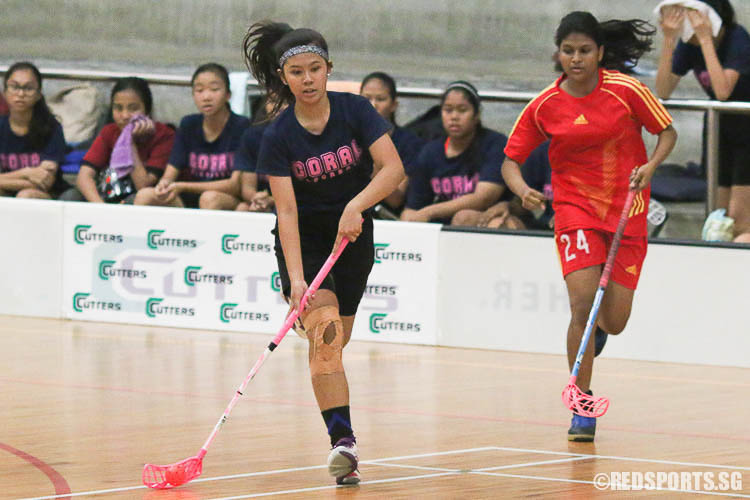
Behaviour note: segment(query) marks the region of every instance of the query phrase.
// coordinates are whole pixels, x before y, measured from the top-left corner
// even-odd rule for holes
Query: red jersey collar
[[[555,83],[555,87],[561,92],[570,97],[576,99],[584,99],[592,95],[595,91],[599,90],[602,85],[603,81],[603,74],[605,69],[599,66],[598,73],[598,80],[597,85],[593,91],[589,94],[585,96],[581,97],[576,97],[571,95],[560,88],[561,83],[568,77],[564,72],[558,78]]]

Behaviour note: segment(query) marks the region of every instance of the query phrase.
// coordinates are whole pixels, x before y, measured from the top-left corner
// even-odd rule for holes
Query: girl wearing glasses
[[[64,185],[58,166],[64,158],[65,144],[62,128],[48,108],[41,92],[42,78],[38,69],[30,62],[20,62],[12,65],[4,75],[4,96],[8,104],[9,115],[0,117],[0,195],[27,198],[50,199],[61,192]]]

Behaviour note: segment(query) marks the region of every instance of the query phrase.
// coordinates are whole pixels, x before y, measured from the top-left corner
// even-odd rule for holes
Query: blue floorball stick
[[[592,332],[595,324],[604,293],[607,287],[615,258],[618,250],[635,196],[636,190],[630,189],[627,196],[599,283],[594,300],[585,328],[581,342],[568,384],[562,392],[562,399],[567,408],[579,415],[587,417],[596,417],[603,416],[608,409],[610,402],[608,398],[604,397],[596,398],[580,390],[576,383],[577,376]]]

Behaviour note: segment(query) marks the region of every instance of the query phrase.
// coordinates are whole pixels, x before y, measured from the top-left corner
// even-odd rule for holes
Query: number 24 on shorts
[[[576,253],[571,251],[571,240],[570,235],[572,233],[564,233],[559,236],[559,240],[565,245],[564,252],[564,256],[565,262],[570,262],[576,258]],[[575,235],[575,249],[578,250],[583,251],[587,254],[590,254],[590,248],[585,233],[582,229],[578,229]]]

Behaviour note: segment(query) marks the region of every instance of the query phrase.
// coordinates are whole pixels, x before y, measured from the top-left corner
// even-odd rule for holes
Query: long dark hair
[[[201,65],[195,70],[191,78],[191,87],[194,86],[196,78],[201,74],[207,72],[212,73],[220,78],[225,85],[227,92],[230,93],[230,83],[228,70],[221,64],[213,62],[209,62]],[[226,104],[227,109],[232,110],[228,101]]]
[[[728,29],[732,27],[736,24],[736,17],[735,12],[729,0],[700,0],[714,9],[721,19],[724,27]]]
[[[464,95],[473,108],[475,115],[479,115],[481,110],[481,99],[475,86],[466,81],[459,80],[451,83],[446,87],[441,97],[441,108],[450,92],[457,91]],[[464,152],[466,156],[469,169],[469,175],[471,176],[475,174],[482,162],[480,147],[481,141],[487,130],[483,125],[480,118],[477,123],[475,134],[471,142]]]
[[[147,81],[138,77],[124,77],[117,80],[111,91],[110,100],[110,107],[109,118],[112,119],[112,103],[116,94],[126,90],[131,90],[137,94],[143,103],[146,114],[150,116],[153,108],[153,99],[151,91]]]
[[[290,104],[294,102],[294,97],[288,86],[283,83],[278,74],[279,66],[279,59],[289,48],[305,45],[314,45],[328,52],[328,46],[323,36],[315,30],[304,28],[293,29],[289,24],[267,21],[263,21],[250,26],[243,40],[243,52],[246,65],[260,84],[266,89],[267,93],[278,97],[270,116],[275,116],[284,104]]]
[[[365,76],[361,83],[360,94],[365,85],[374,79],[381,81],[386,88],[391,99],[395,101],[397,97],[397,93],[395,80],[388,74],[380,71],[376,71]],[[395,112],[393,112],[389,118],[390,122],[395,124]]]
[[[37,149],[41,149],[45,147],[49,140],[54,130],[56,124],[56,120],[47,106],[46,101],[42,92],[42,77],[40,72],[36,66],[30,62],[23,61],[15,63],[5,72],[4,79],[4,86],[7,90],[7,83],[14,72],[21,70],[27,70],[33,73],[38,85],[39,98],[32,108],[32,115],[26,139],[32,148]]]
[[[599,47],[604,46],[604,55],[600,66],[605,68],[628,72],[635,66],[640,58],[647,52],[651,50],[653,36],[656,32],[655,28],[648,22],[640,19],[620,20],[611,20],[600,23],[591,13],[583,11],[574,11],[563,17],[557,29],[555,36],[555,44],[559,48],[563,40],[573,33],[579,33],[590,37]],[[558,72],[563,70],[558,60],[555,67]]]

